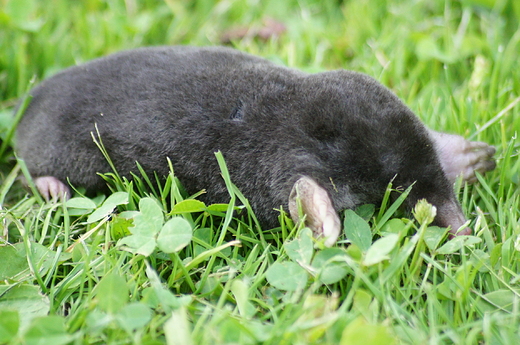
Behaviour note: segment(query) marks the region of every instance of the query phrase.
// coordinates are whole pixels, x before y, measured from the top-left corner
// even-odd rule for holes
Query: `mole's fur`
[[[310,227],[331,246],[341,232],[337,211],[366,203],[380,203],[388,183],[405,188],[415,182],[407,201],[410,208],[422,197],[437,207],[436,225],[449,227],[454,234],[466,221],[451,186],[457,175],[462,174],[466,180],[475,180],[475,171],[484,172],[494,168],[493,148],[484,143],[467,141],[460,137],[431,131],[389,90],[367,75],[342,70],[311,74],[279,66],[260,58],[227,48],[157,47],[125,51],[67,69],[45,81],[31,91],[32,99],[17,130],[17,153],[23,158],[41,193],[47,198],[70,193],[65,181],[92,190],[105,188],[104,181],[96,174],[112,170],[91,137],[97,124],[101,139],[118,172],[125,176],[137,171],[137,160],[147,173],[157,172],[161,177],[168,174],[167,156],[171,159],[176,175],[191,194],[206,188],[205,202],[226,202],[229,197],[214,154],[217,150],[222,151],[233,181],[249,200],[260,222],[266,227],[276,226],[278,213],[274,210],[282,206],[298,221],[296,195],[300,197]]]

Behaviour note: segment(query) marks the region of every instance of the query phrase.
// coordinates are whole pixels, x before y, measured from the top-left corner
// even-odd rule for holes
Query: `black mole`
[[[188,191],[193,193],[206,188],[206,202],[224,202],[230,199],[213,152],[222,151],[233,181],[249,200],[261,223],[266,227],[277,226],[277,209],[282,205],[297,220],[296,193],[300,196],[307,224],[319,236],[324,236],[326,245],[333,245],[341,231],[338,211],[365,203],[380,203],[388,182],[394,179],[394,186],[407,187],[415,182],[407,201],[410,208],[422,197],[437,207],[436,225],[449,227],[454,234],[467,221],[454,195],[452,183],[460,173],[468,181],[475,180],[475,171],[484,172],[494,168],[494,148],[482,142],[469,142],[459,136],[440,133],[427,129],[411,111],[389,90],[367,75],[342,70],[310,74],[276,65],[263,59],[222,47],[199,48],[174,46],[136,49],[115,54],[64,70],[32,90],[32,99],[17,130],[17,152],[25,161],[42,195],[47,198],[71,193],[65,183],[69,177],[71,184],[91,189],[104,189],[104,181],[95,173],[112,171],[90,135],[97,125],[102,140],[118,172],[125,176],[137,171],[136,160],[149,173],[156,171],[161,177],[168,174],[167,156],[171,159],[176,175]],[[472,230],[464,228],[458,234],[469,234]]]

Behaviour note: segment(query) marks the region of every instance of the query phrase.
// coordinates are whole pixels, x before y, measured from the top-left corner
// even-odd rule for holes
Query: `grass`
[[[338,1],[172,1],[100,0],[43,2],[35,0],[0,0],[0,137],[3,143],[0,161],[0,343],[189,344],[520,344],[520,200],[519,191],[520,68],[517,54],[520,49],[520,8],[514,0],[408,1],[387,0]],[[185,193],[172,174],[165,183],[157,183],[153,176],[138,176],[131,182],[107,174],[113,193],[91,199],[77,196],[66,203],[45,203],[23,190],[18,180],[25,168],[14,159],[10,134],[14,130],[13,107],[26,91],[32,79],[40,80],[66,67],[119,50],[148,45],[171,44],[216,45],[223,31],[241,25],[260,26],[266,16],[282,21],[288,29],[282,36],[265,41],[255,38],[234,41],[232,46],[311,73],[340,67],[371,74],[401,97],[429,127],[492,143],[497,149],[497,169],[470,186],[456,184],[456,191],[474,230],[474,236],[447,240],[442,229],[427,226],[428,205],[417,206],[415,221],[396,212],[396,204],[368,205],[342,215],[351,246],[341,243],[330,249],[316,247],[307,230],[295,227],[282,213],[280,228],[259,230],[248,203],[230,181],[222,160],[223,175],[230,191],[230,204],[205,205]],[[231,210],[247,209],[247,215],[237,220]]]

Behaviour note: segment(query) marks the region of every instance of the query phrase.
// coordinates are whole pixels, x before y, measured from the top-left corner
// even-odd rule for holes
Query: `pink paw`
[[[471,183],[476,182],[476,172],[482,174],[495,168],[496,164],[493,156],[496,152],[495,148],[483,142],[469,141],[460,136],[430,131],[431,136],[434,139],[435,147],[443,169],[447,177],[451,182],[455,182],[458,176],[462,176],[464,181]]]
[[[305,223],[313,232],[316,238],[323,237],[325,246],[330,247],[334,245],[341,232],[341,223],[337,213],[334,208],[331,200],[326,190],[321,187],[311,177],[303,176],[293,186],[289,199],[289,208],[291,217],[296,224],[300,220],[298,206],[298,198],[301,203],[302,212],[306,215]]]
[[[69,187],[62,182],[58,179],[52,176],[42,176],[34,179],[35,184],[40,193],[45,199],[46,201],[53,200],[62,199],[62,200],[70,198],[71,193]]]

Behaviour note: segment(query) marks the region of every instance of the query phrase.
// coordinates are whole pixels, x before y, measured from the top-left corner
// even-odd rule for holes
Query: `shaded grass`
[[[517,137],[520,88],[518,10],[514,1],[481,2],[473,1],[267,1],[263,2],[223,1],[55,1],[52,6],[38,0],[1,1],[0,18],[0,136],[5,142],[1,158],[0,223],[4,242],[17,243],[0,247],[0,256],[5,264],[0,270],[0,323],[8,332],[0,340],[14,343],[53,339],[53,343],[174,343],[175,338],[183,343],[324,343],[381,344],[396,343],[437,344],[518,343],[519,301],[519,143]],[[14,180],[22,168],[13,161],[9,133],[14,126],[11,112],[17,98],[22,97],[32,77],[40,80],[65,67],[119,50],[146,45],[171,44],[217,45],[223,31],[237,25],[260,25],[267,15],[285,23],[286,34],[265,42],[254,38],[233,42],[236,47],[286,65],[312,72],[343,67],[370,74],[392,89],[433,129],[456,133],[497,146],[497,169],[472,186],[455,185],[465,212],[471,217],[475,236],[447,242],[443,231],[393,213],[392,204],[356,210],[363,220],[344,225],[360,237],[368,238],[368,248],[355,244],[324,250],[309,244],[306,232],[281,214],[281,227],[260,232],[251,210],[221,165],[232,200],[227,205],[204,205],[203,209],[174,212],[176,205],[195,198],[185,193],[173,174],[159,184],[154,176],[136,176],[132,182],[107,174],[113,191],[126,193],[125,201],[96,221],[89,221],[89,216],[103,208],[105,197],[75,199],[76,204],[46,203],[26,194]],[[148,257],[116,245],[119,239],[130,232],[142,199],[156,199],[165,221],[180,216],[192,226],[193,238],[185,248],[169,253],[157,249]],[[275,267],[293,270],[281,276],[297,286],[294,290],[280,287],[276,282]],[[375,243],[384,239],[395,241],[383,258]],[[245,216],[239,218],[231,211],[245,209]]]

